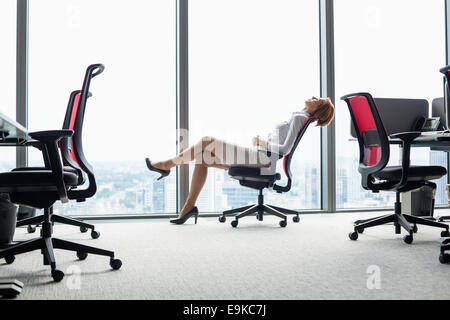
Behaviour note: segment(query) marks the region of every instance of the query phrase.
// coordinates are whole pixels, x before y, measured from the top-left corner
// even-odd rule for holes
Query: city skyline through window
[[[61,127],[70,93],[81,88],[85,71],[88,65],[101,62],[105,67],[104,72],[92,80],[90,90],[93,95],[88,99],[83,129],[83,146],[86,157],[93,166],[98,188],[96,195],[84,203],[56,204],[54,209],[70,215],[168,213],[176,211],[176,182],[174,173],[162,183],[155,181],[155,177],[145,166],[144,157],[161,158],[173,156],[176,149],[176,19],[175,1],[158,0],[154,1],[141,0],[119,1],[97,0],[87,1],[31,0],[29,11],[29,130],[57,129]],[[38,150],[29,150],[30,165],[42,164],[42,155]]]

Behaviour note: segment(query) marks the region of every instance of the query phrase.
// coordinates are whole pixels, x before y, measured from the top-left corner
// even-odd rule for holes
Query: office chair
[[[89,92],[90,80],[104,71],[104,66],[100,64],[93,64],[88,67],[85,74],[82,90],[73,91],[70,96],[63,124],[63,129],[74,130],[75,120],[79,110],[86,108],[87,99],[93,95]],[[86,180],[86,175],[81,169],[75,160],[73,153],[70,139],[64,139],[58,144],[64,165],[63,170],[77,175],[78,179],[77,185],[74,188],[82,186]],[[80,231],[84,233],[91,229],[91,238],[98,239],[101,233],[95,230],[95,226],[78,220],[65,217],[53,214],[51,221],[80,227]],[[40,216],[24,219],[17,222],[16,227],[28,225],[27,231],[33,234],[37,228],[32,225],[40,225],[44,220],[44,215]],[[21,167],[12,170],[14,171],[25,171],[48,170],[49,164],[48,156],[44,151],[43,154],[45,167]],[[36,147],[43,151],[40,142],[36,141],[27,144]],[[80,202],[85,201],[85,198],[80,198],[75,201]],[[75,132],[73,136],[79,136],[80,132]],[[83,121],[81,121],[81,126],[83,125]]]
[[[422,134],[418,132],[408,132],[393,134],[389,137],[402,140],[402,166],[387,166],[390,154],[390,140],[387,134],[373,98],[369,93],[356,93],[343,96],[341,99],[347,103],[356,132],[359,145],[359,152],[360,156],[358,169],[362,178],[362,187],[375,193],[382,191],[396,191],[395,213],[374,218],[363,222],[355,221],[354,231],[349,234],[350,240],[358,240],[358,233],[363,233],[364,229],[388,223],[395,223],[395,234],[401,234],[401,226],[409,233],[404,238],[404,242],[409,244],[413,243],[413,233],[417,231],[417,224],[443,228],[441,236],[450,236],[448,225],[410,215],[405,215],[401,213],[400,193],[419,188],[425,185],[435,187],[435,184],[430,181],[441,177],[446,174],[446,168],[438,166],[410,166],[410,150],[412,141]]]
[[[262,222],[264,213],[270,214],[278,217],[282,219],[278,224],[282,227],[286,227],[287,223],[287,218],[286,214],[294,214],[293,222],[299,222],[299,212],[285,208],[264,204],[263,190],[266,188],[272,188],[278,193],[288,192],[291,188],[292,180],[292,174],[290,168],[292,157],[300,141],[309,125],[318,120],[314,118],[308,118],[304,125],[300,130],[295,141],[294,145],[289,153],[283,156],[283,168],[288,180],[286,186],[281,186],[274,183],[282,178],[279,172],[273,175],[261,175],[261,168],[241,167],[233,167],[229,168],[228,173],[232,178],[238,180],[240,185],[254,189],[259,190],[258,203],[253,205],[248,205],[243,207],[227,210],[223,212],[219,219],[222,224],[226,221],[226,215],[239,213],[231,223],[232,227],[237,227],[240,218],[256,213],[257,219]]]
[[[449,65],[440,69],[439,71],[444,75],[443,80],[444,78],[444,112],[445,122],[444,120],[445,125],[444,129],[450,129],[450,65]],[[450,216],[439,216],[438,221],[442,222],[450,220]]]
[[[59,200],[66,204],[69,200],[74,200],[90,198],[96,193],[97,187],[93,169],[84,156],[82,141],[82,126],[86,104],[80,103],[73,124],[73,130],[60,130],[36,132],[28,134],[34,139],[40,142],[46,154],[49,165],[48,170],[29,170],[0,173],[0,192],[8,193],[12,202],[44,210],[43,220],[40,237],[14,245],[0,251],[0,259],[4,257],[8,264],[13,263],[16,255],[23,253],[40,249],[44,257],[44,265],[51,265],[51,274],[55,282],[61,281],[65,274],[56,268],[56,264],[53,249],[62,249],[76,252],[79,259],[84,261],[89,253],[110,257],[110,266],[115,270],[120,269],[122,262],[114,257],[114,252],[63,240],[52,237],[53,222],[65,221],[53,214],[53,204]],[[69,143],[70,138],[72,157],[79,167],[86,175],[88,184],[85,188],[78,188],[79,176],[64,169],[58,150],[58,142],[65,138],[61,144]],[[85,90],[81,92],[80,101],[85,101],[89,91]],[[89,82],[93,75],[86,74],[85,81]],[[90,69],[91,73],[96,73],[95,69]]]

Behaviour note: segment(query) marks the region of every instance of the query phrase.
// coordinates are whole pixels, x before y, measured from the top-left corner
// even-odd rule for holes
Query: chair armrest
[[[72,130],[68,130],[64,129],[62,130],[54,130],[40,131],[29,133],[30,137],[36,140],[38,140],[45,143],[45,142],[50,141],[54,141],[56,142],[63,138],[67,137],[71,137],[74,133],[74,131]]]
[[[26,141],[23,145],[23,147],[34,147],[41,151],[43,156],[44,164],[46,169],[50,169],[50,163],[48,154],[47,149],[44,143],[38,140],[28,140],[30,141]]]
[[[26,141],[23,145],[24,146],[31,146],[35,147],[39,149],[42,148],[43,144],[41,141],[37,140],[28,140],[30,141]]]
[[[402,188],[407,185],[408,180],[408,176],[410,164],[410,155],[411,145],[412,141],[421,135],[421,132],[403,132],[401,133],[391,134],[390,137],[395,138],[402,140],[402,175],[400,180],[393,188],[397,190]]]
[[[45,152],[47,153],[50,167],[54,180],[60,200],[64,203],[67,203],[68,201],[67,189],[64,182],[64,175],[62,163],[58,150],[58,146],[57,142],[61,139],[65,137],[71,137],[75,131],[72,130],[51,130],[47,131],[41,131],[29,133],[30,137],[39,141],[44,145]]]

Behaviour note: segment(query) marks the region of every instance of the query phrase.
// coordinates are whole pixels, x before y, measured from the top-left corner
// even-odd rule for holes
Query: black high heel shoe
[[[195,224],[197,223],[198,213],[198,209],[196,206],[192,209],[182,217],[177,219],[173,219],[169,221],[172,223],[177,224],[183,224],[192,216],[196,217],[195,218]]]
[[[167,170],[159,169],[151,165],[151,160],[150,162],[149,158],[145,158],[146,164],[149,170],[157,172],[161,174],[161,176],[156,179],[159,180],[169,175],[170,174],[170,170]]]

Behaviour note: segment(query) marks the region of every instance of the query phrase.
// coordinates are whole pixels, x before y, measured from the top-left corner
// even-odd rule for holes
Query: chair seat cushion
[[[228,174],[231,176],[260,176],[261,171],[260,168],[254,167],[241,167],[233,166],[235,167],[230,167],[228,170]]]
[[[228,174],[233,177],[238,178],[240,177],[245,178],[254,178],[259,179],[263,181],[273,181],[281,179],[281,177],[279,173],[277,173],[273,175],[267,175],[261,174],[261,168],[255,167],[240,167],[234,166],[236,167],[230,167],[228,170]]]
[[[268,188],[272,187],[275,181],[281,179],[279,172],[273,175],[261,175],[261,169],[256,167],[239,167],[230,167],[228,170],[228,174],[233,178],[239,181],[240,185],[259,190],[264,188]]]
[[[0,188],[4,189],[5,188],[30,187],[40,187],[55,186],[54,179],[52,171],[48,170],[44,170],[30,171],[16,171],[0,173]],[[77,185],[78,180],[78,176],[75,174],[70,172],[64,171],[64,181],[67,186],[73,186]]]
[[[72,173],[76,175],[77,175],[78,179],[77,185],[81,185],[86,181],[85,176],[81,170],[76,169],[69,166],[63,166],[63,170],[66,172]],[[43,171],[48,171],[50,170],[44,167],[20,167],[12,170],[13,172],[22,171],[38,171],[45,170]]]
[[[426,181],[431,180],[438,179],[445,175],[447,172],[446,168],[439,166],[410,166],[408,173],[408,181]],[[373,174],[374,177],[380,180],[400,181],[402,173],[402,166],[389,166],[378,172]]]
[[[47,171],[50,170],[44,167],[20,167],[12,170],[13,172],[20,171],[38,171],[45,170]],[[67,171],[74,174],[78,174],[78,170],[73,168],[69,166],[64,166],[62,170]]]

